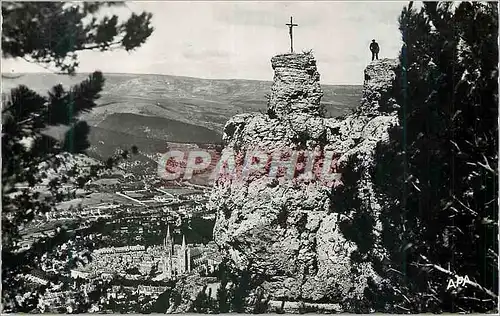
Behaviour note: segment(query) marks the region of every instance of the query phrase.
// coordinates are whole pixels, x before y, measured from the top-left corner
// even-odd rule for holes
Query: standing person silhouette
[[[377,42],[373,38],[372,42],[369,47],[371,52],[372,52],[372,62],[375,59],[379,60],[378,59],[378,55],[380,48]]]

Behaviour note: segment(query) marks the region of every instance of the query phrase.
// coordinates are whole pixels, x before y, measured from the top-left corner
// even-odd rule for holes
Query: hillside
[[[139,135],[146,138],[154,138],[160,140],[175,142],[208,143],[213,143],[221,141],[221,134],[209,129],[208,128],[161,117],[152,117],[128,113],[115,113],[108,116],[96,126],[102,129],[134,135]]]
[[[96,126],[110,115],[117,113],[131,113],[140,115],[166,118],[205,127],[220,133],[226,121],[232,116],[240,113],[266,111],[266,96],[273,82],[267,81],[243,80],[218,80],[162,75],[138,74],[105,74],[106,82],[102,97],[98,102],[100,106],[84,116],[91,126]],[[327,111],[327,116],[338,116],[346,113],[358,103],[361,97],[361,86],[342,86],[322,85],[324,96],[322,101]],[[2,78],[4,92],[20,84],[24,84],[41,93],[45,93],[51,87],[59,83],[68,86],[82,81],[87,75],[82,73],[71,77],[64,75],[37,73],[29,73],[17,78],[10,79]]]
[[[135,144],[145,156],[165,151],[168,143],[219,143],[222,139],[221,134],[225,123],[234,115],[249,112],[265,112],[267,108],[267,96],[273,83],[269,81],[239,80],[217,80],[161,75],[137,74],[105,74],[106,82],[96,108],[81,117],[92,126],[89,138],[91,146],[88,152],[94,158],[105,159],[113,154],[117,148],[129,148]],[[23,84],[42,94],[46,94],[51,87],[59,83],[67,87],[78,83],[86,78],[88,74],[77,74],[73,76],[38,73],[28,73],[16,78],[2,78],[4,94],[17,85]],[[339,116],[347,113],[358,104],[361,97],[361,86],[340,86],[322,85],[324,96],[321,102],[327,111],[327,116]],[[141,155],[133,159],[141,162],[137,166],[153,170],[150,159]],[[51,132],[61,138],[66,129],[61,128],[53,128]]]

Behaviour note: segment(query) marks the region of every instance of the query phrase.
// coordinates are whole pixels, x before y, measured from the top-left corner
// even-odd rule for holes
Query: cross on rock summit
[[[294,24],[293,21],[293,17],[290,17],[290,23],[285,24],[289,27],[290,41],[290,50],[292,54],[293,52],[293,28],[294,26],[298,26],[298,24]]]

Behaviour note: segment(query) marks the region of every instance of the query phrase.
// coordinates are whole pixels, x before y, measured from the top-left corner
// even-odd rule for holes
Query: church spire
[[[164,242],[164,247],[167,252],[170,253],[172,252],[173,242],[173,240],[170,233],[170,227],[171,226],[167,225],[167,231],[166,236]]]

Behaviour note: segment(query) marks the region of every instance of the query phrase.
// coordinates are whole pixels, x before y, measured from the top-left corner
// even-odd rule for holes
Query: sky
[[[294,51],[299,52],[312,49],[317,61],[322,84],[363,84],[363,69],[371,61],[371,54],[368,47],[372,39],[376,39],[380,46],[380,58],[396,58],[401,47],[401,38],[397,21],[402,8],[409,2],[323,2],[317,1],[301,2],[227,1],[209,2],[181,1],[127,2],[126,6],[110,11],[124,18],[134,12],[147,11],[153,13],[152,25],[156,29],[144,45],[132,52],[118,50],[110,52],[79,52],[80,63],[79,72],[90,72],[96,70],[117,73],[150,73],[218,79],[240,79],[273,80],[273,75],[270,60],[274,55],[288,52],[290,44],[287,24],[291,15],[299,27],[294,27]],[[20,60],[2,59],[2,72],[47,72],[42,67]]]

